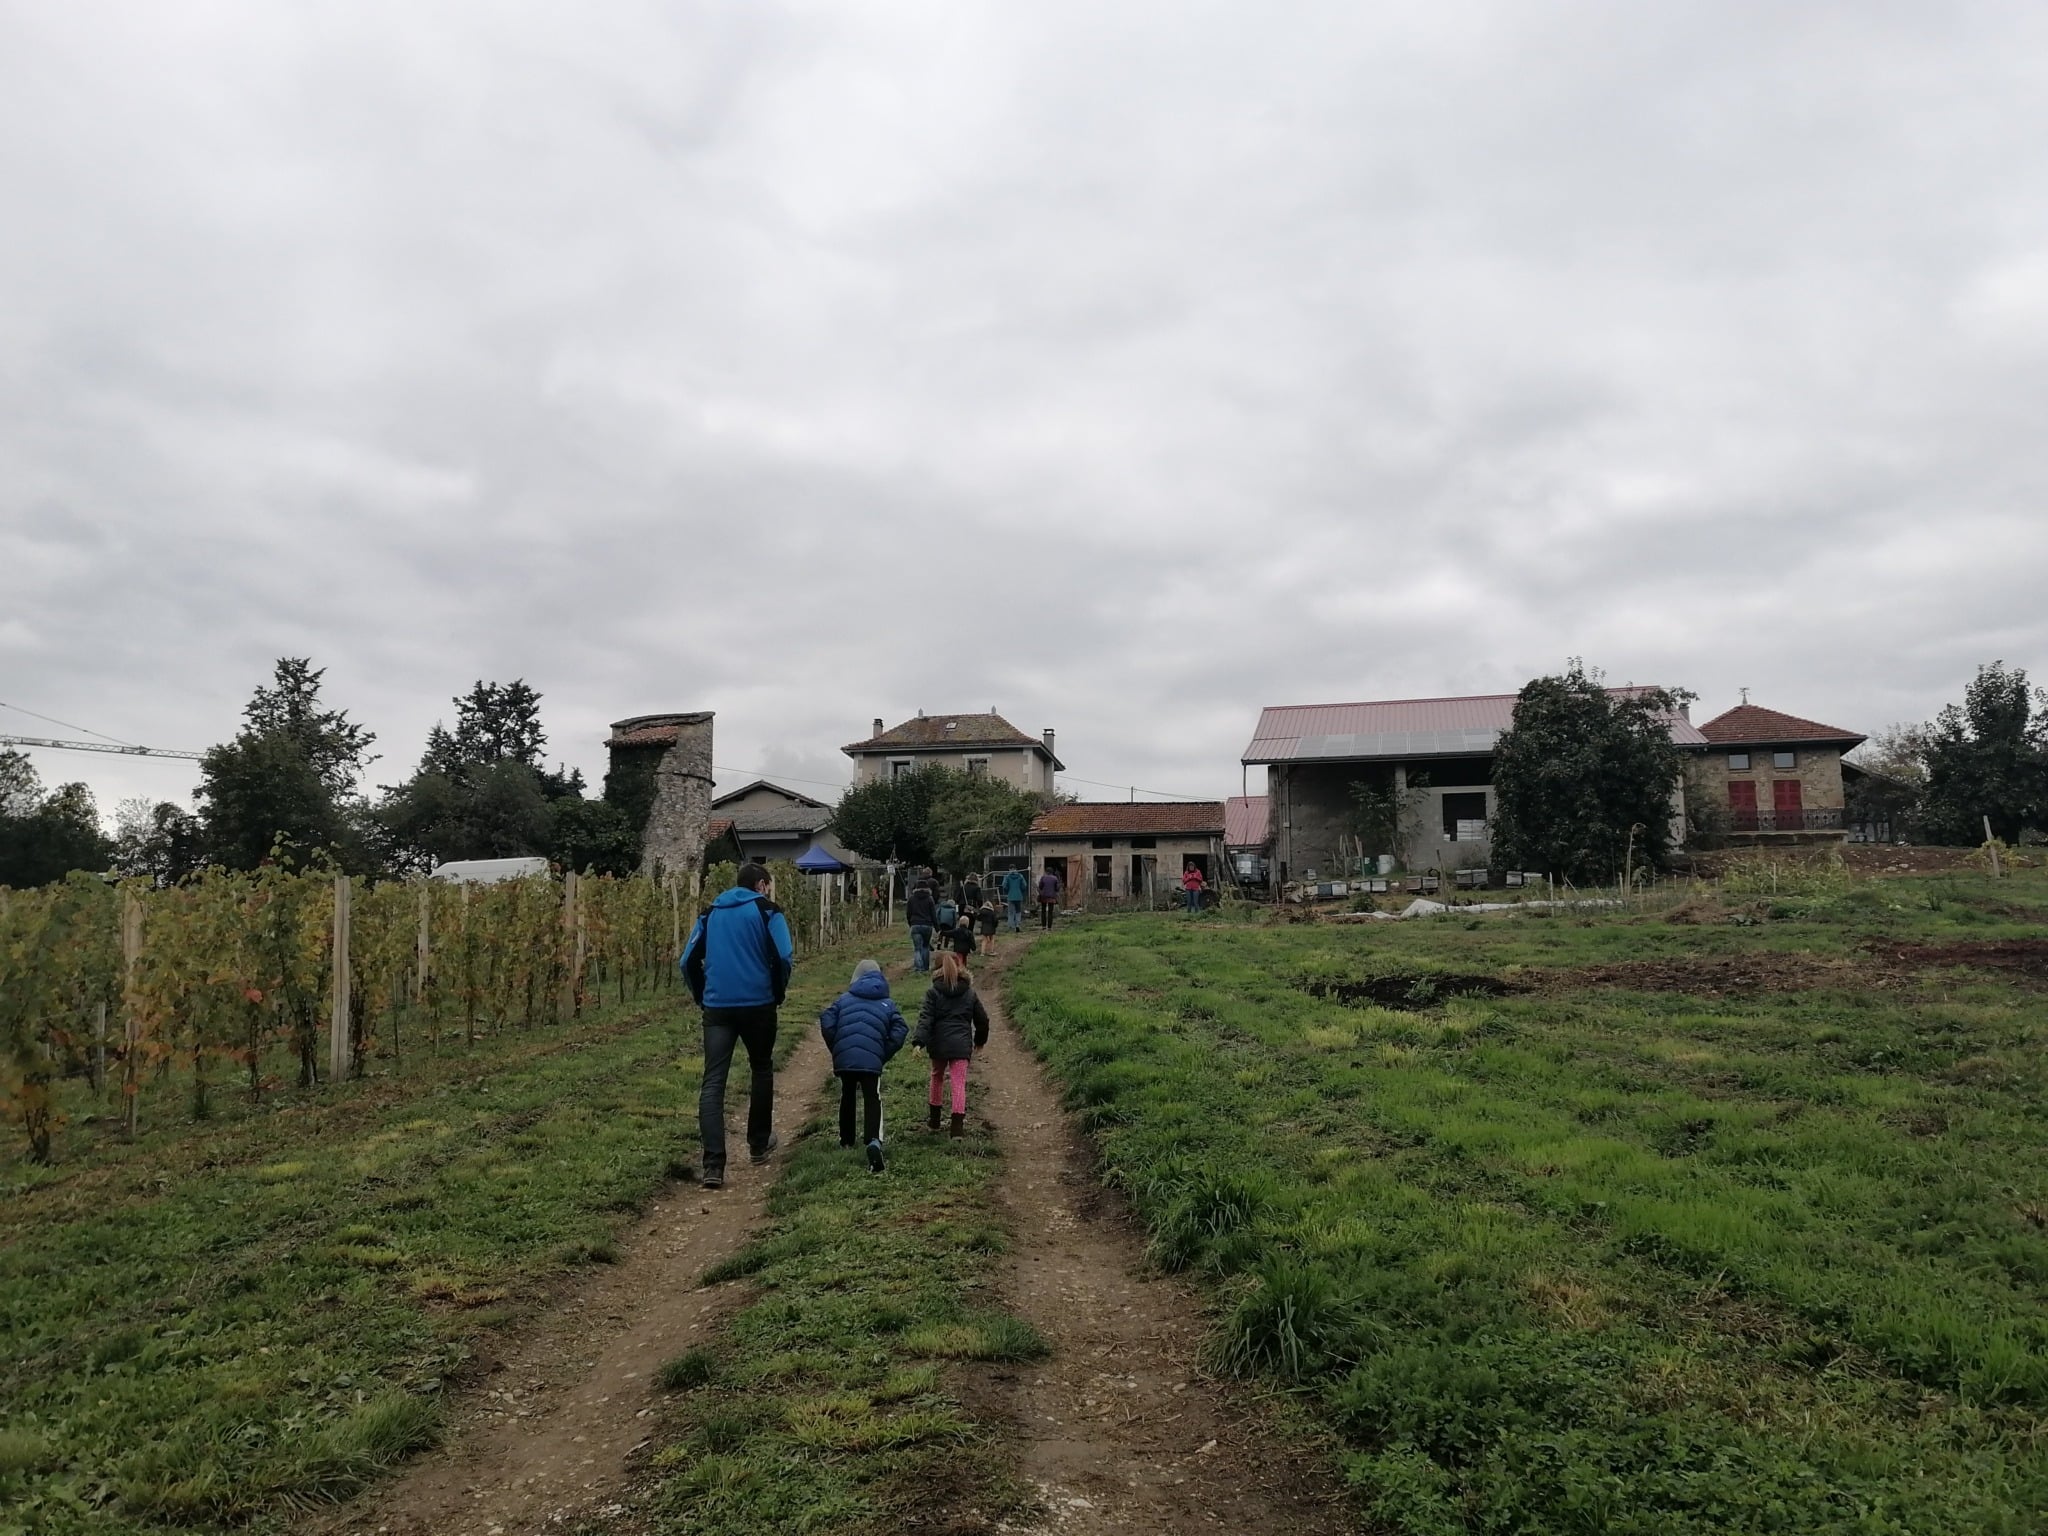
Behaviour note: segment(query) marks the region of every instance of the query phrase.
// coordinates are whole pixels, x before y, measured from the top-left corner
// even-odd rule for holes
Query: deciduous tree
[[[1493,858],[1500,865],[1553,872],[1581,883],[1616,879],[1633,856],[1634,867],[1662,868],[1670,856],[1673,797],[1680,773],[1680,752],[1670,737],[1669,716],[1690,696],[1661,688],[1610,692],[1575,659],[1564,675],[1535,678],[1520,691],[1511,725],[1496,744],[1493,768],[1496,809],[1493,828]]]
[[[2048,693],[2029,687],[2027,671],[1998,661],[1980,668],[1961,705],[1949,705],[1926,731],[1924,817],[1926,835],[1936,842],[1965,845],[1981,842],[1986,818],[1994,834],[2007,842],[2019,841],[2024,832],[2048,830]]]
[[[107,868],[112,846],[101,831],[93,795],[84,783],[67,783],[46,794],[30,760],[19,752],[0,748],[0,886],[24,888],[59,880],[73,870],[101,871]]]

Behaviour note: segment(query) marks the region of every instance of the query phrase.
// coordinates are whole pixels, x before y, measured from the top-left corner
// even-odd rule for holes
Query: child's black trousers
[[[879,1093],[879,1075],[874,1073],[844,1072],[839,1074],[841,1083],[839,1130],[842,1144],[854,1144],[856,1091],[864,1101],[864,1135],[861,1139],[863,1144],[879,1140],[881,1133],[881,1105]]]

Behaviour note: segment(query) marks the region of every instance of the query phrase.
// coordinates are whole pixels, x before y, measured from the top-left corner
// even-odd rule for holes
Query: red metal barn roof
[[[1174,835],[1183,836],[1222,836],[1225,822],[1223,802],[1077,802],[1053,806],[1032,820],[1030,837],[1074,837]]]
[[[1225,822],[1224,841],[1227,846],[1241,848],[1263,847],[1269,840],[1269,799],[1265,796],[1241,796],[1228,798],[1225,803]]]
[[[1252,739],[1240,758],[1245,763],[1420,758],[1487,754],[1512,721],[1517,694],[1492,695],[1264,708]],[[1705,737],[1679,714],[1665,716],[1674,742],[1682,746],[1705,745]],[[1614,695],[1637,694],[1651,690],[1640,687],[1607,690]]]

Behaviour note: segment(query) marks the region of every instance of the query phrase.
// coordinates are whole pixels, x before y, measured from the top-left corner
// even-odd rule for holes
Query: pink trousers
[[[950,1077],[952,1113],[962,1115],[966,1114],[966,1086],[969,1063],[965,1058],[945,1061],[934,1060],[931,1065],[929,1104],[935,1108],[942,1105],[942,1086]]]

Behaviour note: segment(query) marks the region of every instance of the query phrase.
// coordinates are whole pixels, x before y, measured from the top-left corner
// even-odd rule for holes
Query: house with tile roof
[[[1860,734],[1746,702],[1698,726],[1706,743],[1693,754],[1688,783],[1695,827],[1739,844],[1842,841],[1848,834],[1844,777],[1859,771],[1843,757],[1866,739]]]
[[[1491,859],[1492,763],[1495,743],[1511,724],[1518,694],[1506,694],[1265,708],[1240,761],[1265,767],[1273,876],[1279,882],[1304,879],[1311,869],[1324,876],[1349,874],[1353,858],[1391,852],[1405,868],[1453,870],[1486,866]],[[1397,827],[1393,848],[1358,848],[1353,841],[1361,788],[1382,797]],[[1689,750],[1706,746],[1706,739],[1679,711],[1664,717],[1674,743]],[[1680,785],[1673,785],[1674,829],[1682,839],[1683,803]],[[1652,691],[1636,686],[1608,691],[1617,695]]]
[[[862,784],[932,766],[944,766],[970,773],[984,773],[1028,792],[1053,794],[1055,774],[1065,768],[1056,755],[1054,730],[1047,728],[1039,738],[1027,735],[991,709],[984,713],[930,714],[920,711],[917,716],[885,730],[882,717],[875,717],[870,737],[847,745],[842,750],[856,762],[856,782]]]
[[[1225,819],[1223,802],[1070,802],[1050,807],[1033,819],[1027,838],[1032,871],[1052,870],[1063,880],[1067,900],[1164,901],[1179,893],[1182,871],[1191,863],[1214,885],[1221,871]]]

